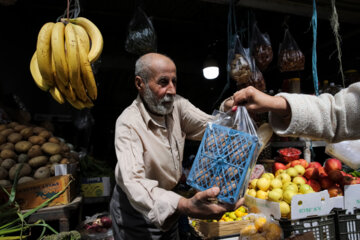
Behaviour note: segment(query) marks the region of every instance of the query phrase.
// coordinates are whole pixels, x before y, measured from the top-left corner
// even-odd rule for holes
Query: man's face
[[[166,115],[171,113],[173,106],[174,98],[176,94],[176,84],[177,80],[176,73],[176,68],[173,62],[165,59],[164,61],[158,61],[152,69],[152,76],[145,85],[144,87],[142,96],[148,107],[151,112],[161,115]]]

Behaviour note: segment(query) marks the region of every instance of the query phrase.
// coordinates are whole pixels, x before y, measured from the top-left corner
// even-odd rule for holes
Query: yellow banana
[[[64,33],[65,31],[65,27],[63,23],[61,22],[57,22],[54,26],[51,37],[51,45],[53,53],[53,58],[55,65],[56,72],[57,76],[64,86],[67,86],[69,81],[69,73],[65,52],[65,37]]]
[[[32,57],[30,64],[30,71],[34,80],[36,84],[40,89],[44,91],[48,91],[49,89],[49,87],[43,79],[38,67],[37,58],[37,53],[35,52]]]
[[[76,35],[72,23],[68,23],[65,28],[65,40],[67,53],[66,55],[68,64],[69,72],[69,77],[71,85],[73,88],[76,94],[80,100],[85,101],[87,98],[86,89],[85,91],[84,85],[81,79],[81,74],[79,58],[78,45]]]
[[[52,69],[54,77],[55,83],[60,92],[67,98],[69,98],[73,100],[77,99],[76,98],[75,94],[71,86],[71,84],[68,84],[68,86],[64,86],[63,82],[61,81],[60,80],[57,76],[55,67],[54,60],[52,62]],[[54,58],[55,57],[51,58],[54,59]]]
[[[79,110],[83,109],[84,107],[85,109],[85,105],[78,99],[73,100],[66,98],[67,100],[70,104],[71,105],[75,108]]]
[[[52,55],[51,50],[52,52],[51,43],[51,36],[53,28],[55,24],[53,22],[49,22],[45,24],[44,24],[42,28],[40,30],[38,36],[36,48],[38,67],[42,77],[45,82],[50,86],[54,86],[54,81],[52,72],[51,67],[51,57]]]
[[[82,79],[87,91],[88,96],[94,101],[97,97],[97,88],[94,76],[91,65],[88,59],[89,45],[89,40],[88,36],[86,32],[81,26],[77,25],[73,25],[76,33],[78,44],[79,53],[80,61],[80,67],[82,75]]]
[[[102,35],[100,31],[95,24],[88,19],[83,17],[77,17],[79,18],[70,19],[69,21],[74,24],[82,26],[85,29],[89,36],[91,41],[91,47],[90,51],[88,55],[89,61],[91,63],[95,62],[100,56],[103,48],[103,39]]]
[[[64,99],[62,95],[57,87],[51,87],[49,91],[52,96],[58,103],[62,104],[64,103]]]

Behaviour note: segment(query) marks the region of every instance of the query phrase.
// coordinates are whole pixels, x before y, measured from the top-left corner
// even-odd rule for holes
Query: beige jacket
[[[193,140],[201,140],[208,121],[212,119],[212,116],[205,113],[191,104],[187,99],[177,95],[175,98],[173,112],[164,118],[149,114],[139,96],[134,100],[132,104],[124,110],[117,120],[115,132],[115,147],[117,158],[117,164],[115,170],[116,182],[126,194],[132,206],[157,226],[165,230],[170,224],[164,221],[170,216],[175,213],[179,200],[181,196],[171,191],[177,184],[181,176],[182,170],[182,164],[185,138]]]
[[[281,119],[274,114],[269,114],[270,123],[272,126],[275,133],[284,136],[299,136],[325,140],[329,142],[337,142],[348,139],[360,139],[360,82],[351,85],[347,88],[342,90],[334,96],[327,94],[321,94],[319,97],[310,95],[281,93],[277,95],[284,97],[290,103],[292,117],[289,125],[284,124]]]

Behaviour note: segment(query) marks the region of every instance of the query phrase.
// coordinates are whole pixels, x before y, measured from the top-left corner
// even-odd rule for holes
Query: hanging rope
[[[344,74],[343,72],[341,56],[342,56],[342,53],[340,45],[341,41],[341,38],[339,34],[339,27],[338,16],[337,11],[335,5],[335,0],[331,0],[332,12],[332,14],[330,20],[331,25],[335,38],[337,49],[338,54],[339,66],[341,76],[343,85],[344,88],[345,86]]]
[[[319,94],[317,67],[317,55],[316,50],[317,32],[317,19],[316,0],[313,0],[313,11],[312,20],[313,36],[313,40],[312,59],[312,70],[314,86],[316,96],[320,95]]]
[[[75,18],[79,16],[80,12],[80,5],[79,1],[81,0],[67,0],[67,6],[66,10],[65,10],[63,15],[59,16],[56,21],[58,22],[63,18],[69,19],[70,18]]]

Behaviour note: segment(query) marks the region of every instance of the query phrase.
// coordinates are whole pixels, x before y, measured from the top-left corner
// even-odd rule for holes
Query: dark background
[[[32,118],[31,123],[41,124],[51,122],[55,135],[63,137],[80,148],[85,149],[96,157],[112,164],[116,162],[113,145],[114,129],[116,118],[137,96],[133,81],[134,63],[138,56],[125,51],[124,47],[128,26],[136,8],[140,6],[152,20],[157,36],[158,52],[168,54],[177,65],[178,77],[178,94],[188,98],[193,104],[209,114],[218,106],[217,102],[232,94],[237,89],[232,81],[230,88],[221,98],[220,94],[227,82],[226,66],[227,56],[227,44],[228,4],[194,0],[178,0],[174,1],[162,0],[133,1],[129,0],[113,1],[96,1],[92,0],[80,2],[81,10],[80,15],[89,19],[97,25],[103,35],[104,45],[102,56],[95,66],[96,73],[95,77],[98,85],[98,98],[95,102],[95,106],[89,110],[78,111],[66,103],[61,105],[54,101],[49,93],[41,91],[34,83],[29,70],[30,59],[35,50],[38,32],[45,22],[54,22],[66,11],[67,1],[43,0],[36,1],[20,0],[11,5],[0,5],[1,34],[0,39],[0,97],[1,105],[11,113],[11,109],[18,108],[18,104],[14,103],[14,95],[18,96]],[[302,92],[313,94],[314,90],[311,69],[312,37],[311,12],[307,16],[236,6],[237,27],[242,31],[243,43],[246,47],[249,34],[248,24],[256,19],[261,32],[267,32],[270,36],[274,53],[274,58],[268,69],[263,73],[268,90],[272,89],[276,91],[280,88],[284,78],[300,76]],[[317,48],[318,60],[318,74],[320,83],[326,79],[341,84],[335,41],[328,19],[319,19]],[[279,72],[277,65],[277,51],[284,34],[284,22],[289,27],[290,31],[305,55],[306,63],[304,71],[284,74]],[[359,69],[359,23],[348,22],[340,22],[340,33],[342,37],[343,65],[344,69]],[[204,61],[209,53],[213,54],[220,66],[220,76],[215,80],[205,80],[202,75],[202,68]],[[197,146],[189,143],[186,154],[196,153]]]

